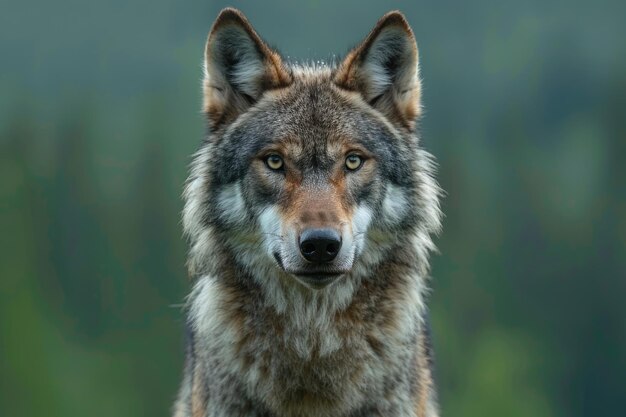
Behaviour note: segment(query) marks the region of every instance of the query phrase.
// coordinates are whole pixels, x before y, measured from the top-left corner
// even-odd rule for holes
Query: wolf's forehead
[[[330,125],[336,124],[337,118],[335,112],[348,110],[349,108],[339,95],[329,78],[321,76],[310,78],[299,78],[290,86],[286,88],[279,94],[275,104],[278,111],[282,111],[288,120],[296,122],[308,122],[313,123],[322,121]]]
[[[346,99],[333,84],[328,75],[323,72],[316,75],[309,74],[298,79],[289,87],[279,92],[266,103],[266,110],[275,121],[275,126],[285,137],[293,136],[307,142],[322,140],[326,141],[339,138],[344,140],[359,136],[360,131],[365,125],[376,124],[376,120],[369,114],[360,110],[358,104]]]
[[[228,139],[224,145],[225,150],[250,157],[273,147],[285,152],[291,158],[310,157],[317,161],[334,160],[342,153],[357,145],[372,153],[381,154],[386,152],[388,138],[392,136],[386,125],[376,113],[356,94],[347,93],[333,84],[330,70],[324,69],[316,72],[312,70],[303,70],[290,86],[268,92],[259,103],[246,113],[228,134]]]

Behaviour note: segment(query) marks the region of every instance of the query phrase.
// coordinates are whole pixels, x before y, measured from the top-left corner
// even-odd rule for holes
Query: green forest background
[[[439,180],[446,191],[444,231],[437,241],[441,253],[433,258],[434,291],[430,297],[443,417],[594,417],[624,415],[626,381],[626,3],[622,0],[576,1],[383,1],[275,0],[228,3],[242,9],[265,38],[293,60],[316,60],[341,55],[357,43],[385,11],[397,8],[405,12],[414,29],[420,48],[426,112],[422,126],[424,146],[439,158]],[[190,158],[203,137],[204,125],[200,110],[201,59],[209,25],[226,3],[211,1],[136,0],[28,2],[8,1],[1,4],[0,23],[0,416],[167,416],[180,379],[183,357],[183,320],[180,307],[189,288],[180,220],[182,188]]]

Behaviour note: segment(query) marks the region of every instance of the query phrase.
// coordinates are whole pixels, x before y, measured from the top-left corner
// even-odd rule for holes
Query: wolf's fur
[[[175,408],[175,417],[342,417],[376,416],[431,417],[438,416],[431,366],[432,360],[425,302],[429,252],[435,249],[430,236],[440,228],[439,189],[433,177],[433,160],[420,146],[414,127],[421,110],[417,47],[410,27],[399,11],[384,15],[363,43],[350,52],[339,66],[289,66],[263,42],[239,10],[227,9],[220,13],[208,37],[205,58],[204,107],[210,130],[194,159],[185,192],[184,229],[190,241],[188,268],[195,283],[188,300],[188,349],[184,379]],[[341,233],[342,246],[335,260],[324,268],[339,271],[333,281],[321,283],[300,272],[311,268],[298,251],[297,237],[305,227],[333,227]],[[263,161],[268,152],[281,155],[285,164],[282,172],[271,171]],[[349,152],[356,152],[365,161],[359,170],[349,172],[343,164]]]

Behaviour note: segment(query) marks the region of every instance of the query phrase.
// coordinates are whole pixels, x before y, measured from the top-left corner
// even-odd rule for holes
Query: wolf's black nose
[[[320,229],[308,229],[303,231],[300,237],[300,250],[304,258],[310,262],[319,263],[324,263],[332,261],[337,255],[341,247],[341,236],[336,230],[328,228]]]

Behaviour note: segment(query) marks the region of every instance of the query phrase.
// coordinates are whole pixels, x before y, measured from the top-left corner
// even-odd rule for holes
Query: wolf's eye
[[[361,167],[363,163],[363,159],[359,156],[355,154],[351,154],[346,157],[346,159],[345,164],[347,169],[353,171],[358,169]]]
[[[284,164],[282,157],[276,154],[270,154],[265,160],[266,165],[271,169],[274,170],[280,170],[283,168]]]

